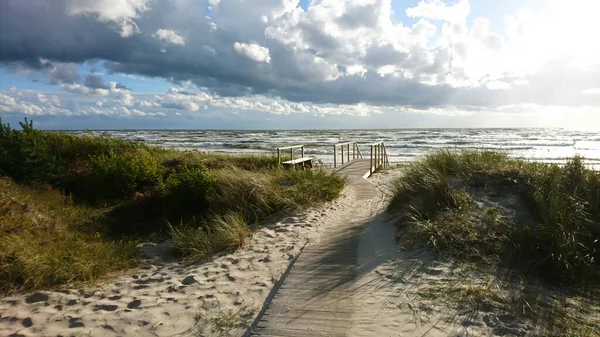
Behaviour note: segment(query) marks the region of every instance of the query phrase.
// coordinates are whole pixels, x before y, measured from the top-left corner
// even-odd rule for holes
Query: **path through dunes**
[[[403,322],[389,319],[390,314],[399,313],[394,298],[398,297],[388,285],[391,281],[377,275],[376,268],[380,268],[388,261],[396,260],[400,256],[396,249],[395,230],[384,218],[385,203],[383,195],[367,180],[362,177],[369,171],[370,160],[356,160],[343,167],[338,173],[349,176],[349,187],[346,192],[354,194],[353,204],[349,212],[344,214],[323,233],[319,242],[307,245],[294,264],[286,278],[252,333],[257,336],[364,336],[369,335],[376,336],[397,335]]]

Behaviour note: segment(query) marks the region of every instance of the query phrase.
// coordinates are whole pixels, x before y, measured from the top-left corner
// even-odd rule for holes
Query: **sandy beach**
[[[342,226],[348,214],[361,214],[367,219],[359,238],[358,253],[359,276],[351,285],[355,290],[351,299],[354,324],[346,330],[348,336],[478,336],[501,335],[520,336],[535,335],[535,330],[525,318],[512,315],[497,303],[488,303],[482,307],[472,308],[465,302],[456,302],[444,294],[477,292],[492,288],[496,281],[467,266],[438,257],[430,247],[405,248],[401,233],[397,233],[387,210],[390,180],[402,173],[401,168],[377,174],[369,180],[377,189],[377,196],[369,201],[357,200],[351,186],[346,187],[339,199],[312,210],[269,223],[258,229],[246,245],[234,253],[216,257],[208,262],[190,265],[150,258],[139,270],[134,270],[94,288],[70,288],[9,297],[0,300],[0,336],[243,336],[256,319],[272,289],[289,265],[305,247],[318,244],[322,234],[335,230],[334,226]],[[508,287],[496,285],[497,296],[509,298]]]
[[[322,230],[335,220],[341,218],[350,208],[353,202],[346,192],[339,199],[315,209],[266,224],[256,231],[244,246],[233,254],[216,257],[210,261],[189,266],[181,263],[164,261],[160,258],[149,259],[139,268],[93,288],[71,288],[7,297],[0,300],[0,335],[45,336],[181,336],[196,335],[207,336],[241,336],[260,310],[267,296],[292,259],[298,255],[302,247],[318,240]]]

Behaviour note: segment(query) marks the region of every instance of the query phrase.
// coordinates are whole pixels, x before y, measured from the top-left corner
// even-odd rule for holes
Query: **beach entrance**
[[[368,160],[364,158],[357,142],[347,142],[333,145],[333,171],[342,174],[347,174],[347,168],[352,163],[360,163],[362,164],[352,166],[352,170],[362,170],[366,164],[366,173],[365,178],[371,176],[376,170],[389,168],[389,160],[386,148],[384,142],[379,142],[365,145],[370,147]],[[305,155],[305,149],[306,145],[293,145],[295,146],[278,147],[277,152],[278,164],[288,168],[300,167],[304,169],[313,167],[313,158]],[[285,160],[287,153],[289,153],[289,160]]]
[[[263,308],[247,335],[252,336],[346,336],[350,334],[362,335],[371,325],[374,318],[382,309],[382,302],[369,302],[374,291],[380,291],[373,288],[372,272],[382,259],[387,260],[395,254],[395,232],[393,227],[383,221],[384,199],[371,182],[366,179],[375,171],[388,166],[384,143],[370,144],[370,158],[362,158],[355,153],[352,160],[344,162],[342,166],[333,168],[335,173],[346,176],[349,180],[348,193],[354,193],[354,206],[323,233],[319,242],[306,245],[299,256],[290,265],[267,299]],[[381,243],[388,240],[389,245]],[[391,295],[384,293],[383,298]],[[340,146],[349,146],[350,142]],[[350,153],[346,147],[346,156]]]

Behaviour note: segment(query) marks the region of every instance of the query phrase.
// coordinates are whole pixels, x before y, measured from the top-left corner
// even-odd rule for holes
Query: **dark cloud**
[[[96,75],[88,74],[85,79],[83,84],[87,87],[94,89],[110,89],[110,86],[106,83],[102,77]]]
[[[367,103],[375,105],[400,105],[423,107],[454,105],[486,107],[522,103],[571,105],[580,103],[582,89],[600,87],[600,71],[594,70],[584,73],[570,70],[570,76],[562,75],[564,62],[552,65],[525,79],[530,85],[506,90],[491,90],[484,86],[451,86],[449,79],[468,80],[470,75],[464,65],[471,50],[464,44],[440,44],[433,48],[419,41],[421,34],[428,38],[430,27],[426,25],[415,26],[414,37],[407,27],[389,28],[392,22],[380,14],[384,1],[368,6],[348,6],[341,16],[322,8],[306,13],[298,9],[281,14],[288,1],[280,0],[242,1],[223,1],[211,10],[211,18],[204,17],[208,1],[147,1],[149,9],[133,14],[102,6],[111,3],[98,0],[98,6],[107,12],[84,12],[78,16],[72,7],[86,4],[64,0],[29,1],[17,0],[1,0],[0,5],[0,64],[17,64],[44,72],[51,83],[60,84],[82,83],[75,64],[104,60],[104,66],[109,72],[135,74],[164,79],[176,83],[190,81],[210,92],[225,96],[267,95],[292,101],[339,104]],[[257,62],[242,54],[235,52],[233,46],[236,42],[257,44],[270,50],[270,62]],[[173,30],[186,41],[184,46],[174,46],[151,36],[159,29]],[[89,73],[82,82],[90,89],[108,89],[109,85],[99,76]],[[503,48],[501,37],[490,35],[480,37],[495,53]],[[345,74],[346,70],[355,65],[363,66],[368,72],[365,76]],[[379,76],[378,69],[387,66],[397,67],[393,75]],[[124,29],[128,27],[133,30],[124,37]],[[116,88],[127,89],[121,83]],[[512,82],[510,74],[505,81]]]

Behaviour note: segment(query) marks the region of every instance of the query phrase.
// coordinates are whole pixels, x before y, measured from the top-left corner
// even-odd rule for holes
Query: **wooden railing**
[[[304,145],[293,145],[295,146],[290,146],[277,148],[277,152],[278,162],[280,166],[282,163],[281,159],[282,155],[282,151],[289,150],[290,156],[290,160],[294,160],[294,153],[296,149],[301,149],[301,157],[299,158],[304,158]]]
[[[337,166],[337,161],[338,148],[341,148],[341,164],[345,164],[344,160],[346,156],[346,162],[350,162],[350,153],[352,152],[352,160],[362,158],[362,154],[361,154],[359,146],[356,142],[348,142],[346,143],[342,143],[333,145],[334,155],[334,168],[338,167]],[[349,149],[352,144],[352,151]]]
[[[277,148],[278,165],[282,165],[282,163],[284,167],[296,167],[296,165],[301,165],[303,169],[308,168],[312,168],[312,157],[304,157],[304,145],[297,145],[293,146]],[[287,150],[291,151],[290,152],[290,160],[282,162],[282,152]],[[297,149],[301,149],[301,155],[299,158],[295,158],[294,153]]]
[[[387,153],[384,142],[378,142],[370,145],[370,167],[369,176],[370,176],[379,169],[384,168],[384,169],[389,167],[389,161]]]

